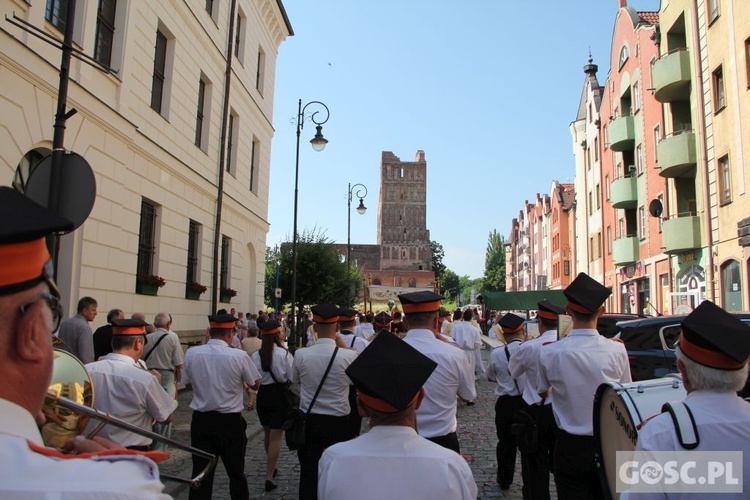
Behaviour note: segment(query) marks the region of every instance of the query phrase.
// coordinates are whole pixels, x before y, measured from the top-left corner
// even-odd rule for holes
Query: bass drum
[[[593,427],[596,449],[596,463],[605,497],[618,499],[620,495],[616,491],[616,451],[635,451],[639,428],[642,423],[652,416],[661,413],[663,404],[672,401],[684,401],[686,394],[680,374],[673,374],[664,378],[640,381],[626,384],[612,383],[601,384],[596,391],[593,413]]]

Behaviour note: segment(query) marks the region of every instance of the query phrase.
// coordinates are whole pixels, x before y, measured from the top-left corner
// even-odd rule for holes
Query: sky
[[[367,214],[357,215],[358,198],[351,202],[351,244],[376,244],[381,152],[390,150],[403,161],[414,161],[417,150],[424,150],[427,163],[427,225],[431,239],[444,246],[444,264],[460,276],[482,277],[489,233],[494,229],[506,237],[527,200],[533,203],[537,193],[548,195],[553,181],[573,182],[575,168],[569,125],[575,119],[585,79],[583,69],[591,51],[601,85],[605,82],[610,66],[612,36],[619,0],[333,0],[282,0],[295,34],[280,45],[276,68],[270,188],[268,246],[291,240],[293,216],[297,102],[323,101],[331,113],[322,130],[329,143],[323,152],[314,152],[309,143],[316,130],[308,118],[300,136],[298,216],[298,233],[316,228],[334,242],[347,243],[347,184],[365,184]],[[628,0],[637,11],[658,11],[659,0]],[[311,104],[307,112],[323,110]],[[324,110],[315,119],[324,119]]]

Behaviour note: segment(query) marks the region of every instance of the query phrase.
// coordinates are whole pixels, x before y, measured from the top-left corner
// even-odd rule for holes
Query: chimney
[[[627,7],[627,0],[618,0],[618,8],[622,8]]]

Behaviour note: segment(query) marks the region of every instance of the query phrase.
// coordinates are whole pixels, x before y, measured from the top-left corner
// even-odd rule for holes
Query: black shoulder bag
[[[295,417],[288,423],[289,427],[285,430],[286,443],[289,450],[298,450],[305,447],[306,429],[306,421],[316,401],[333,363],[339,347],[337,346],[334,350],[332,356],[320,382],[307,410],[304,414],[298,410],[294,413]]]

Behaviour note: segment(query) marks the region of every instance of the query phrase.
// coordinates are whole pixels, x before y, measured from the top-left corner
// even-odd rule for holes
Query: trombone
[[[161,478],[189,484],[191,488],[197,488],[205,477],[216,465],[217,457],[207,452],[178,442],[132,424],[93,408],[94,390],[89,374],[78,359],[66,351],[54,349],[54,363],[52,381],[42,409],[46,419],[41,429],[41,434],[46,445],[60,450],[68,439],[83,433],[91,417],[99,421],[87,437],[91,439],[103,426],[108,424],[167,444],[207,460],[207,465],[195,478],[187,479],[170,475],[160,475]]]

